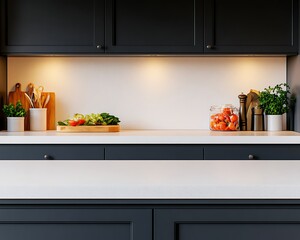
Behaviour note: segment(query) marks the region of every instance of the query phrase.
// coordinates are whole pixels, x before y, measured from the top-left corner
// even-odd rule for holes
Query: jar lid
[[[223,105],[212,105],[210,109],[211,111],[224,109],[225,108],[229,108],[233,110],[237,110],[237,108],[232,104],[225,104]]]

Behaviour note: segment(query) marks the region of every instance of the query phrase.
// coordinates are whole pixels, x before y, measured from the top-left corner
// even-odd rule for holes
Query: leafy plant
[[[285,83],[280,83],[282,84],[278,84],[274,87],[269,87],[264,89],[264,91],[260,92],[259,98],[260,106],[264,111],[267,115],[280,115],[286,113],[289,109],[289,99],[288,94],[290,93],[289,89],[290,89],[289,85]]]
[[[5,105],[3,106],[3,110],[4,114],[8,117],[25,117],[26,115],[26,111],[22,106],[21,102],[19,101],[18,101],[15,107],[13,104]]]

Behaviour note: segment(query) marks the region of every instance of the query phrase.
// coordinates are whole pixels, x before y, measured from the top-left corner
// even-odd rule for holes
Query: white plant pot
[[[33,131],[46,131],[47,129],[47,108],[30,108],[30,130]]]
[[[7,117],[7,131],[10,132],[23,132],[24,130],[24,119],[26,118],[22,117]]]
[[[267,119],[267,125],[266,127],[267,131],[282,131],[283,129],[283,116],[281,115],[266,115]]]

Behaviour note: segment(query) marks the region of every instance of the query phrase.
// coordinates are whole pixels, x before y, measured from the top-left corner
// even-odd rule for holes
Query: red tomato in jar
[[[227,126],[228,125],[224,122],[220,122],[219,125],[219,130],[223,131],[226,130]]]
[[[228,127],[230,131],[231,130],[233,131],[236,130],[236,125],[235,127],[234,123],[230,122],[232,123],[229,123]]]
[[[234,123],[238,121],[238,116],[236,114],[232,114],[230,117],[230,121]]]
[[[231,108],[223,108],[223,114],[228,115],[228,116],[232,114],[232,112]]]
[[[229,115],[224,115],[224,122],[228,123],[231,122],[230,117]]]
[[[219,120],[221,121],[225,121],[226,120],[226,116],[222,113],[220,113],[219,116]]]
[[[213,129],[216,130],[220,130],[220,128],[219,123],[215,123],[213,126]]]

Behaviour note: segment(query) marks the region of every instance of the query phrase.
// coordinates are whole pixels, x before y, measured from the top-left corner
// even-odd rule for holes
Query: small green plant
[[[262,108],[267,115],[281,115],[285,113],[289,110],[289,99],[288,94],[290,93],[290,89],[289,85],[285,83],[280,83],[282,84],[278,84],[274,87],[269,87],[264,89],[264,91],[260,92],[259,99],[260,104],[260,108]]]
[[[21,102],[19,101],[18,101],[15,107],[13,104],[5,105],[3,106],[3,110],[4,114],[8,117],[25,117],[26,115],[26,111],[22,106]]]

